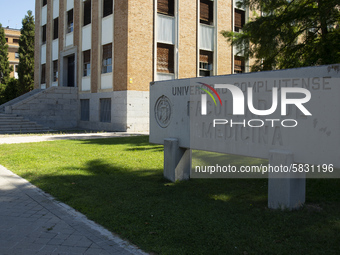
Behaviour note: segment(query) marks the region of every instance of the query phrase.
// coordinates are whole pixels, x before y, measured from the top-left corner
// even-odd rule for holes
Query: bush
[[[18,80],[14,78],[10,78],[7,84],[0,84],[0,105],[5,103],[17,97],[18,95]]]

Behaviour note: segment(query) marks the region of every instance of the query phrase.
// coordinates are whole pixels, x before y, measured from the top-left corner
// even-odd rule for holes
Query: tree
[[[26,16],[22,21],[21,35],[19,39],[19,52],[18,50],[19,55],[18,76],[19,76],[18,83],[18,96],[28,92],[34,89],[34,49],[35,27],[34,18],[32,15],[32,11],[28,11]]]
[[[5,101],[5,97],[4,93],[8,82],[10,78],[10,74],[12,70],[12,68],[9,64],[8,55],[8,46],[6,42],[4,28],[3,29],[1,22],[0,24],[0,104],[4,103]]]
[[[18,90],[17,92],[18,86],[18,80],[13,77],[11,78],[10,78],[4,90],[4,96],[5,102],[7,102],[11,100],[16,98],[18,94]]]
[[[293,68],[298,67],[340,63],[340,7],[339,0],[280,0],[276,1],[266,0],[242,0],[238,2],[238,7],[249,7],[254,13],[254,18],[244,25],[242,34],[228,31],[221,32],[232,44],[237,46],[243,53],[246,58],[254,58],[255,62],[251,69],[253,71]]]

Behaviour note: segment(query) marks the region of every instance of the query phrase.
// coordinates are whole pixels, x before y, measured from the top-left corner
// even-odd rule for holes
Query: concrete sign
[[[224,153],[264,158],[268,158],[269,151],[275,149],[286,150],[294,153],[294,162],[314,164],[331,164],[335,167],[340,167],[340,65],[325,66],[266,72],[177,80],[152,83],[150,90],[150,143],[163,144],[165,138],[178,138],[180,147]]]

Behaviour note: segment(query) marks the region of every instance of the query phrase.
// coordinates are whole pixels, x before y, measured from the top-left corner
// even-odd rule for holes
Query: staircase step
[[[4,131],[0,131],[0,134],[19,134],[36,133],[45,133],[50,132],[55,130],[45,129],[38,129],[36,130],[20,130]]]
[[[15,131],[22,131],[22,132],[26,131],[41,130],[45,128],[33,127],[24,127],[22,128],[9,128],[4,130],[0,129],[0,132]]]
[[[12,130],[29,129],[46,129],[45,127],[33,125],[28,126],[24,126],[16,125],[18,126],[14,126],[0,127],[0,129],[1,131]]]
[[[51,131],[50,129],[38,124],[34,122],[32,122],[20,116],[19,116],[12,114],[0,114],[0,134],[4,134],[25,133],[31,133],[46,132]]]
[[[31,123],[36,124],[35,122],[31,122],[27,120],[23,119],[24,120],[5,120],[1,121],[0,119],[0,126],[10,125],[21,124],[27,124]]]
[[[13,118],[20,117],[22,118],[22,117],[15,114],[8,114],[0,113],[0,118],[11,118],[15,117]]]
[[[0,125],[3,124],[8,123],[23,122],[30,122],[29,120],[25,119],[21,118],[23,119],[17,119],[11,118],[7,119],[3,118],[4,119],[0,119]]]
[[[43,126],[35,124],[36,123],[28,123],[24,124],[20,123],[15,123],[17,124],[7,125],[0,125],[0,130],[4,130],[12,128],[33,128],[31,127],[43,128]]]

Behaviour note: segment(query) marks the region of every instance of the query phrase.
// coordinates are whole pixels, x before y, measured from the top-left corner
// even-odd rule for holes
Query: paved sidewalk
[[[92,254],[96,255],[103,254],[111,254],[115,255],[122,254],[146,254],[139,249],[129,244],[102,227],[86,218],[86,217],[65,204],[57,201],[51,196],[47,194],[24,179],[16,175],[4,167],[0,165],[0,255],[16,255],[22,254],[26,255],[35,254]],[[41,141],[42,137],[49,140],[59,140],[63,138],[59,136],[50,137],[36,136],[17,137],[11,136],[5,143],[34,142]],[[81,135],[74,139],[86,139],[103,138],[103,135],[98,137],[99,134],[91,134],[87,136]],[[125,133],[120,134],[116,133],[109,137],[130,135]],[[67,138],[64,134],[63,139],[72,139],[71,137]]]
[[[79,134],[60,134],[62,135],[57,134],[45,135],[46,134],[38,135],[0,135],[0,144],[25,143],[36,142],[47,141],[64,140],[71,139],[69,140],[86,139],[97,139],[104,138],[121,137],[141,135],[148,135],[148,133],[143,133],[121,132],[109,132],[107,133],[93,133],[83,134],[85,133]]]

